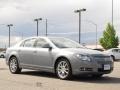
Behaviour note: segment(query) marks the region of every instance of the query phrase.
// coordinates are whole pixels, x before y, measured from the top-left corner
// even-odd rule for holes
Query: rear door
[[[29,39],[25,41],[24,41],[20,48],[18,52],[19,52],[20,62],[22,65],[26,65],[31,66],[33,63],[34,56],[33,53],[35,51],[34,44],[36,39],[34,38],[30,39]]]

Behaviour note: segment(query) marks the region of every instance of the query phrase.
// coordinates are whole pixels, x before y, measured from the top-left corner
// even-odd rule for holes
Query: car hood
[[[99,51],[90,49],[82,48],[66,48],[61,50],[65,51],[63,50],[70,52],[82,54],[97,55],[108,55],[104,53]]]

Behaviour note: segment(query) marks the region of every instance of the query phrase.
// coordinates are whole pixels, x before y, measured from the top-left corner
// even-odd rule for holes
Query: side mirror
[[[51,45],[49,48],[49,51],[53,50],[52,49]]]
[[[42,47],[44,48],[48,48],[50,52],[52,49],[52,47],[48,44],[46,44]]]

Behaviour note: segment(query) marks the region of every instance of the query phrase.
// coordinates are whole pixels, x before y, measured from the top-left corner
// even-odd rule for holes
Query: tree
[[[102,39],[101,37],[99,41],[101,45],[104,49],[117,48],[117,47],[119,44],[119,39],[117,35],[116,37],[116,32],[114,28],[114,26],[113,26],[109,23],[108,22],[106,29],[105,31],[104,29],[103,35]]]

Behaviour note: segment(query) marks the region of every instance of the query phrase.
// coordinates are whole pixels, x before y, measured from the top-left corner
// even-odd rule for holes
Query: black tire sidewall
[[[59,76],[57,77],[63,80],[65,80],[70,79],[72,75],[72,71],[70,62],[66,59],[63,58],[61,59],[57,62],[55,73],[56,71],[56,75]],[[61,78],[58,74],[57,69],[58,65],[61,61],[65,61],[68,65],[69,69],[69,73],[68,74],[65,78]]]
[[[115,56],[111,56],[114,62],[115,60],[116,62]]]
[[[4,55],[1,55],[0,57],[3,58],[4,58]]]
[[[16,57],[11,57],[9,63],[9,69],[11,73],[16,74],[20,72],[21,70],[19,67],[18,61]],[[15,72],[12,72],[10,67],[10,63],[13,58],[16,60],[17,64],[17,68]]]

